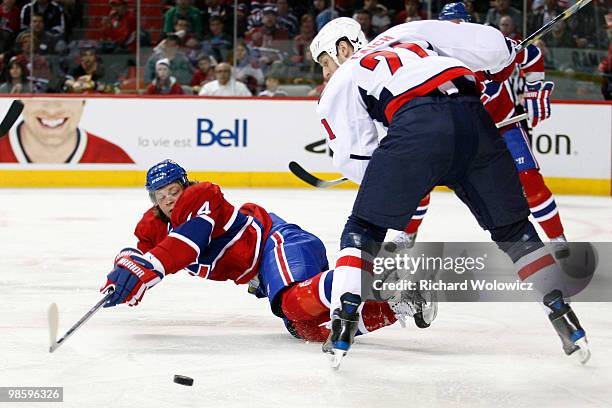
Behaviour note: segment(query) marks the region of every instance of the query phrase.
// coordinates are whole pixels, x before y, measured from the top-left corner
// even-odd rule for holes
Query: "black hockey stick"
[[[517,54],[525,48],[552,30],[553,27],[557,22],[562,21],[570,17],[576,13],[582,8],[591,2],[591,0],[578,0],[576,3],[554,18],[530,35],[528,37],[518,44],[516,51]]]
[[[24,107],[23,103],[19,100],[14,100],[6,113],[4,118],[0,124],[0,137],[6,135],[17,120],[21,113]]]
[[[81,317],[81,319],[70,328],[63,337],[58,340],[56,339],[57,335],[59,316],[57,305],[54,303],[50,305],[48,312],[49,331],[50,339],[50,345],[49,352],[52,353],[63,344],[64,341],[66,340],[83,325],[107,302],[114,293],[114,288],[109,288],[104,297],[89,310],[86,314]]]
[[[344,177],[331,180],[324,180],[317,177],[303,168],[301,165],[294,161],[289,162],[289,168],[292,173],[303,181],[314,187],[321,188],[328,188],[348,181],[348,178]],[[495,125],[499,128],[521,121],[527,118],[527,114],[521,114],[504,121],[503,120]]]
[[[344,177],[338,179],[330,180],[324,180],[317,177],[311,174],[295,161],[291,161],[289,164],[289,168],[292,173],[303,181],[315,187],[320,188],[326,188],[334,186],[342,183],[347,181],[348,179]]]

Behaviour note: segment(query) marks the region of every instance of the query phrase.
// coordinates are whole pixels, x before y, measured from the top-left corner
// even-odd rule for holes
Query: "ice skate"
[[[563,234],[550,240],[554,253],[555,259],[560,260],[568,257],[570,253],[570,249],[566,238]]]
[[[338,370],[341,362],[354,341],[355,334],[358,328],[359,314],[357,310],[361,303],[361,296],[349,293],[346,293],[341,296],[341,309],[336,309],[333,314],[331,325],[331,332],[328,338],[322,346],[322,351],[326,353],[332,354],[331,368]]]
[[[435,291],[404,290],[398,293],[388,301],[389,305],[395,314],[402,327],[406,327],[406,323],[407,317],[412,317],[417,327],[422,328],[428,328],[431,324],[437,315],[437,311],[438,307],[437,298]]]
[[[544,297],[544,303],[551,311],[549,318],[551,322],[562,342],[564,352],[568,355],[576,355],[581,364],[586,364],[591,355],[584,329],[581,326],[575,314],[569,305],[563,300],[562,292],[558,290],[554,290]]]
[[[391,252],[402,251],[410,249],[415,245],[417,234],[417,232],[411,233],[401,232],[395,236],[392,241],[387,243],[384,248],[387,252]]]

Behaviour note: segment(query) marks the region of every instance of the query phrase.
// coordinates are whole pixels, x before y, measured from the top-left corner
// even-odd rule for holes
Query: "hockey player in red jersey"
[[[502,82],[489,81],[482,77],[484,87],[481,99],[486,109],[496,123],[509,119],[516,114],[516,107],[519,103],[517,92],[517,83],[523,84],[523,75],[525,83],[523,95],[525,107],[529,115],[531,126],[535,127],[538,123],[550,117],[550,96],[555,84],[551,82],[545,82],[544,59],[540,49],[530,44],[526,49],[517,56],[517,69],[512,78]],[[532,216],[540,225],[555,247],[556,258],[563,258],[569,255],[563,228],[556,203],[539,170],[539,166],[529,145],[527,132],[519,122],[502,127],[499,131],[513,157]],[[403,234],[398,235],[393,241],[407,248],[414,243],[418,229],[427,211],[430,199],[429,193],[421,202],[415,214],[405,229]],[[463,3],[449,3],[443,7],[438,19],[455,22],[469,22],[471,18]]]
[[[79,123],[85,106],[85,100],[64,99],[42,100],[28,99],[23,101],[23,121],[11,130],[7,136],[0,135],[0,163],[64,163],[68,164],[87,163],[134,163],[130,156],[120,147],[79,127]]]
[[[515,44],[493,28],[469,23],[454,24],[449,22],[426,20],[398,25],[382,33],[368,44],[357,22],[348,18],[337,18],[321,29],[310,46],[313,59],[321,65],[327,85],[316,108],[333,154],[333,163],[345,176],[360,185],[354,205],[340,238],[340,249],[335,269],[336,278],[332,290],[332,332],[322,351],[334,354],[333,366],[337,367],[353,342],[359,316],[358,306],[362,303],[361,275],[369,258],[375,256],[389,229],[404,230],[422,200],[436,185],[447,185],[466,204],[482,228],[488,230],[499,248],[511,259],[520,279],[533,285],[534,293],[545,306],[550,320],[561,340],[565,354],[576,354],[584,364],[590,357],[586,335],[566,299],[561,270],[529,221],[529,207],[524,197],[514,162],[493,121],[482,105],[475,78],[478,71],[495,82],[507,79],[516,65]],[[378,139],[377,122],[388,128],[387,135]]]
[[[148,171],[146,187],[154,204],[143,216],[134,231],[138,240],[137,249],[127,247],[116,256],[114,267],[101,291],[113,286],[116,291],[104,307],[125,303],[131,306],[138,305],[147,290],[159,283],[165,277],[186,268],[191,275],[206,279],[221,281],[230,280],[238,284],[249,284],[249,292],[259,297],[268,297],[273,314],[283,319],[288,330],[296,337],[312,341],[323,341],[330,331],[323,324],[329,320],[329,308],[334,271],[329,271],[325,247],[317,237],[294,224],[289,224],[276,215],[253,203],[248,203],[237,209],[226,200],[218,185],[207,182],[198,183],[189,181],[183,168],[169,159],[155,165]],[[416,314],[415,321],[419,326],[419,304],[408,299],[411,293],[398,294],[391,302],[368,302],[364,305],[359,326],[360,333],[366,333],[394,323],[399,318]]]

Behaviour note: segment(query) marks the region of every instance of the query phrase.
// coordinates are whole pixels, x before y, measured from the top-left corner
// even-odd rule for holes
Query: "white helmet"
[[[341,39],[346,37],[356,52],[368,43],[359,23],[352,19],[347,17],[341,17],[330,21],[322,28],[313,40],[310,46],[311,55],[314,61],[318,63],[318,57],[325,52],[339,65],[340,64],[337,58],[337,42]]]

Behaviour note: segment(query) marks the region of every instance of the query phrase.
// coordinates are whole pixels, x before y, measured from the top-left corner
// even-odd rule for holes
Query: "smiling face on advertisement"
[[[24,148],[33,162],[62,163],[77,145],[77,129],[83,113],[85,101],[78,99],[57,99],[55,100],[23,100],[24,107],[23,114],[23,125],[21,129],[21,137]]]

